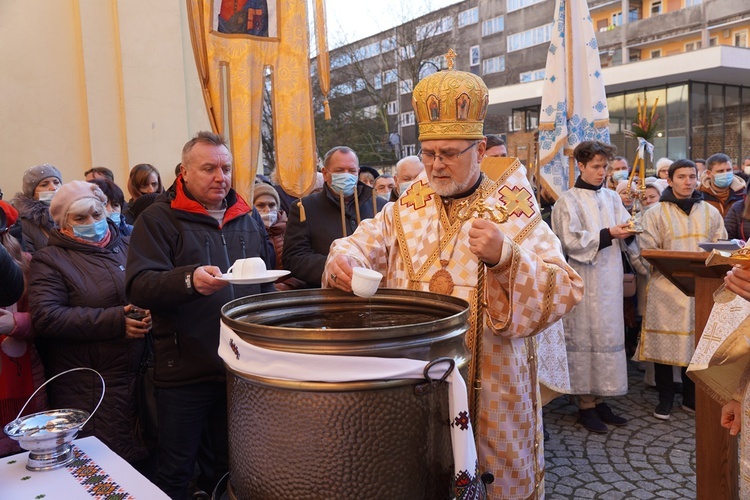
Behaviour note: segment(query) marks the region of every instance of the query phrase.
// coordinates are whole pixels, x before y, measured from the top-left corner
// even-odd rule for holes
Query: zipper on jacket
[[[240,242],[241,248],[242,258],[247,258],[245,242],[244,237],[240,236]]]
[[[205,245],[207,261],[207,265],[212,265],[211,259],[210,242],[209,237],[205,235]]]
[[[228,269],[232,264],[230,261],[225,236],[223,230],[221,230],[220,235],[226,263]]]

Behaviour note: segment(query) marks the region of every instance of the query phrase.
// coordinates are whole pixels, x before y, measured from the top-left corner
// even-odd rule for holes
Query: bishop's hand
[[[504,238],[504,235],[497,225],[491,221],[480,218],[474,218],[468,233],[469,239],[469,249],[474,254],[489,267],[495,266],[500,260]]]
[[[352,292],[351,283],[353,272],[353,268],[356,263],[353,259],[343,254],[338,254],[332,260],[327,263],[324,274],[327,278],[326,284],[330,287],[337,288],[347,292]]]

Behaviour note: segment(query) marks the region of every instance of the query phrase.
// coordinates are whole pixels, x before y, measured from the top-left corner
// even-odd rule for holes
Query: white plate
[[[233,278],[232,273],[224,274],[216,279],[226,281],[232,284],[244,285],[249,284],[258,284],[276,281],[279,278],[290,274],[290,271],[286,270],[268,270],[264,275],[251,278]]]
[[[722,240],[724,241],[710,242],[702,242],[698,243],[698,246],[705,251],[709,252],[714,249],[722,251],[732,252],[743,248],[732,240]]]

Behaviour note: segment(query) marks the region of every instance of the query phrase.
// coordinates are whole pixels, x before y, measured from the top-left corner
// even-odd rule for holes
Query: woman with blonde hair
[[[128,207],[136,200],[145,194],[156,193],[160,194],[164,192],[164,188],[162,182],[159,171],[153,165],[142,163],[134,166],[131,170],[127,184],[127,188],[131,198],[128,202]],[[133,225],[135,217],[129,210],[125,210],[123,213],[128,224]]]

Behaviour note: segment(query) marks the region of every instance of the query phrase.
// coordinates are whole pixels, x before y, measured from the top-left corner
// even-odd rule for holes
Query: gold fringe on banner
[[[306,220],[306,215],[304,207],[300,198],[297,203],[298,206],[300,211],[300,222],[305,222]]]
[[[324,100],[324,111],[326,120],[330,120],[331,118],[328,102],[328,97],[330,90],[330,62],[327,42],[326,25],[325,4],[324,0],[315,0],[315,26],[318,51],[317,60],[318,72],[320,87]]]

